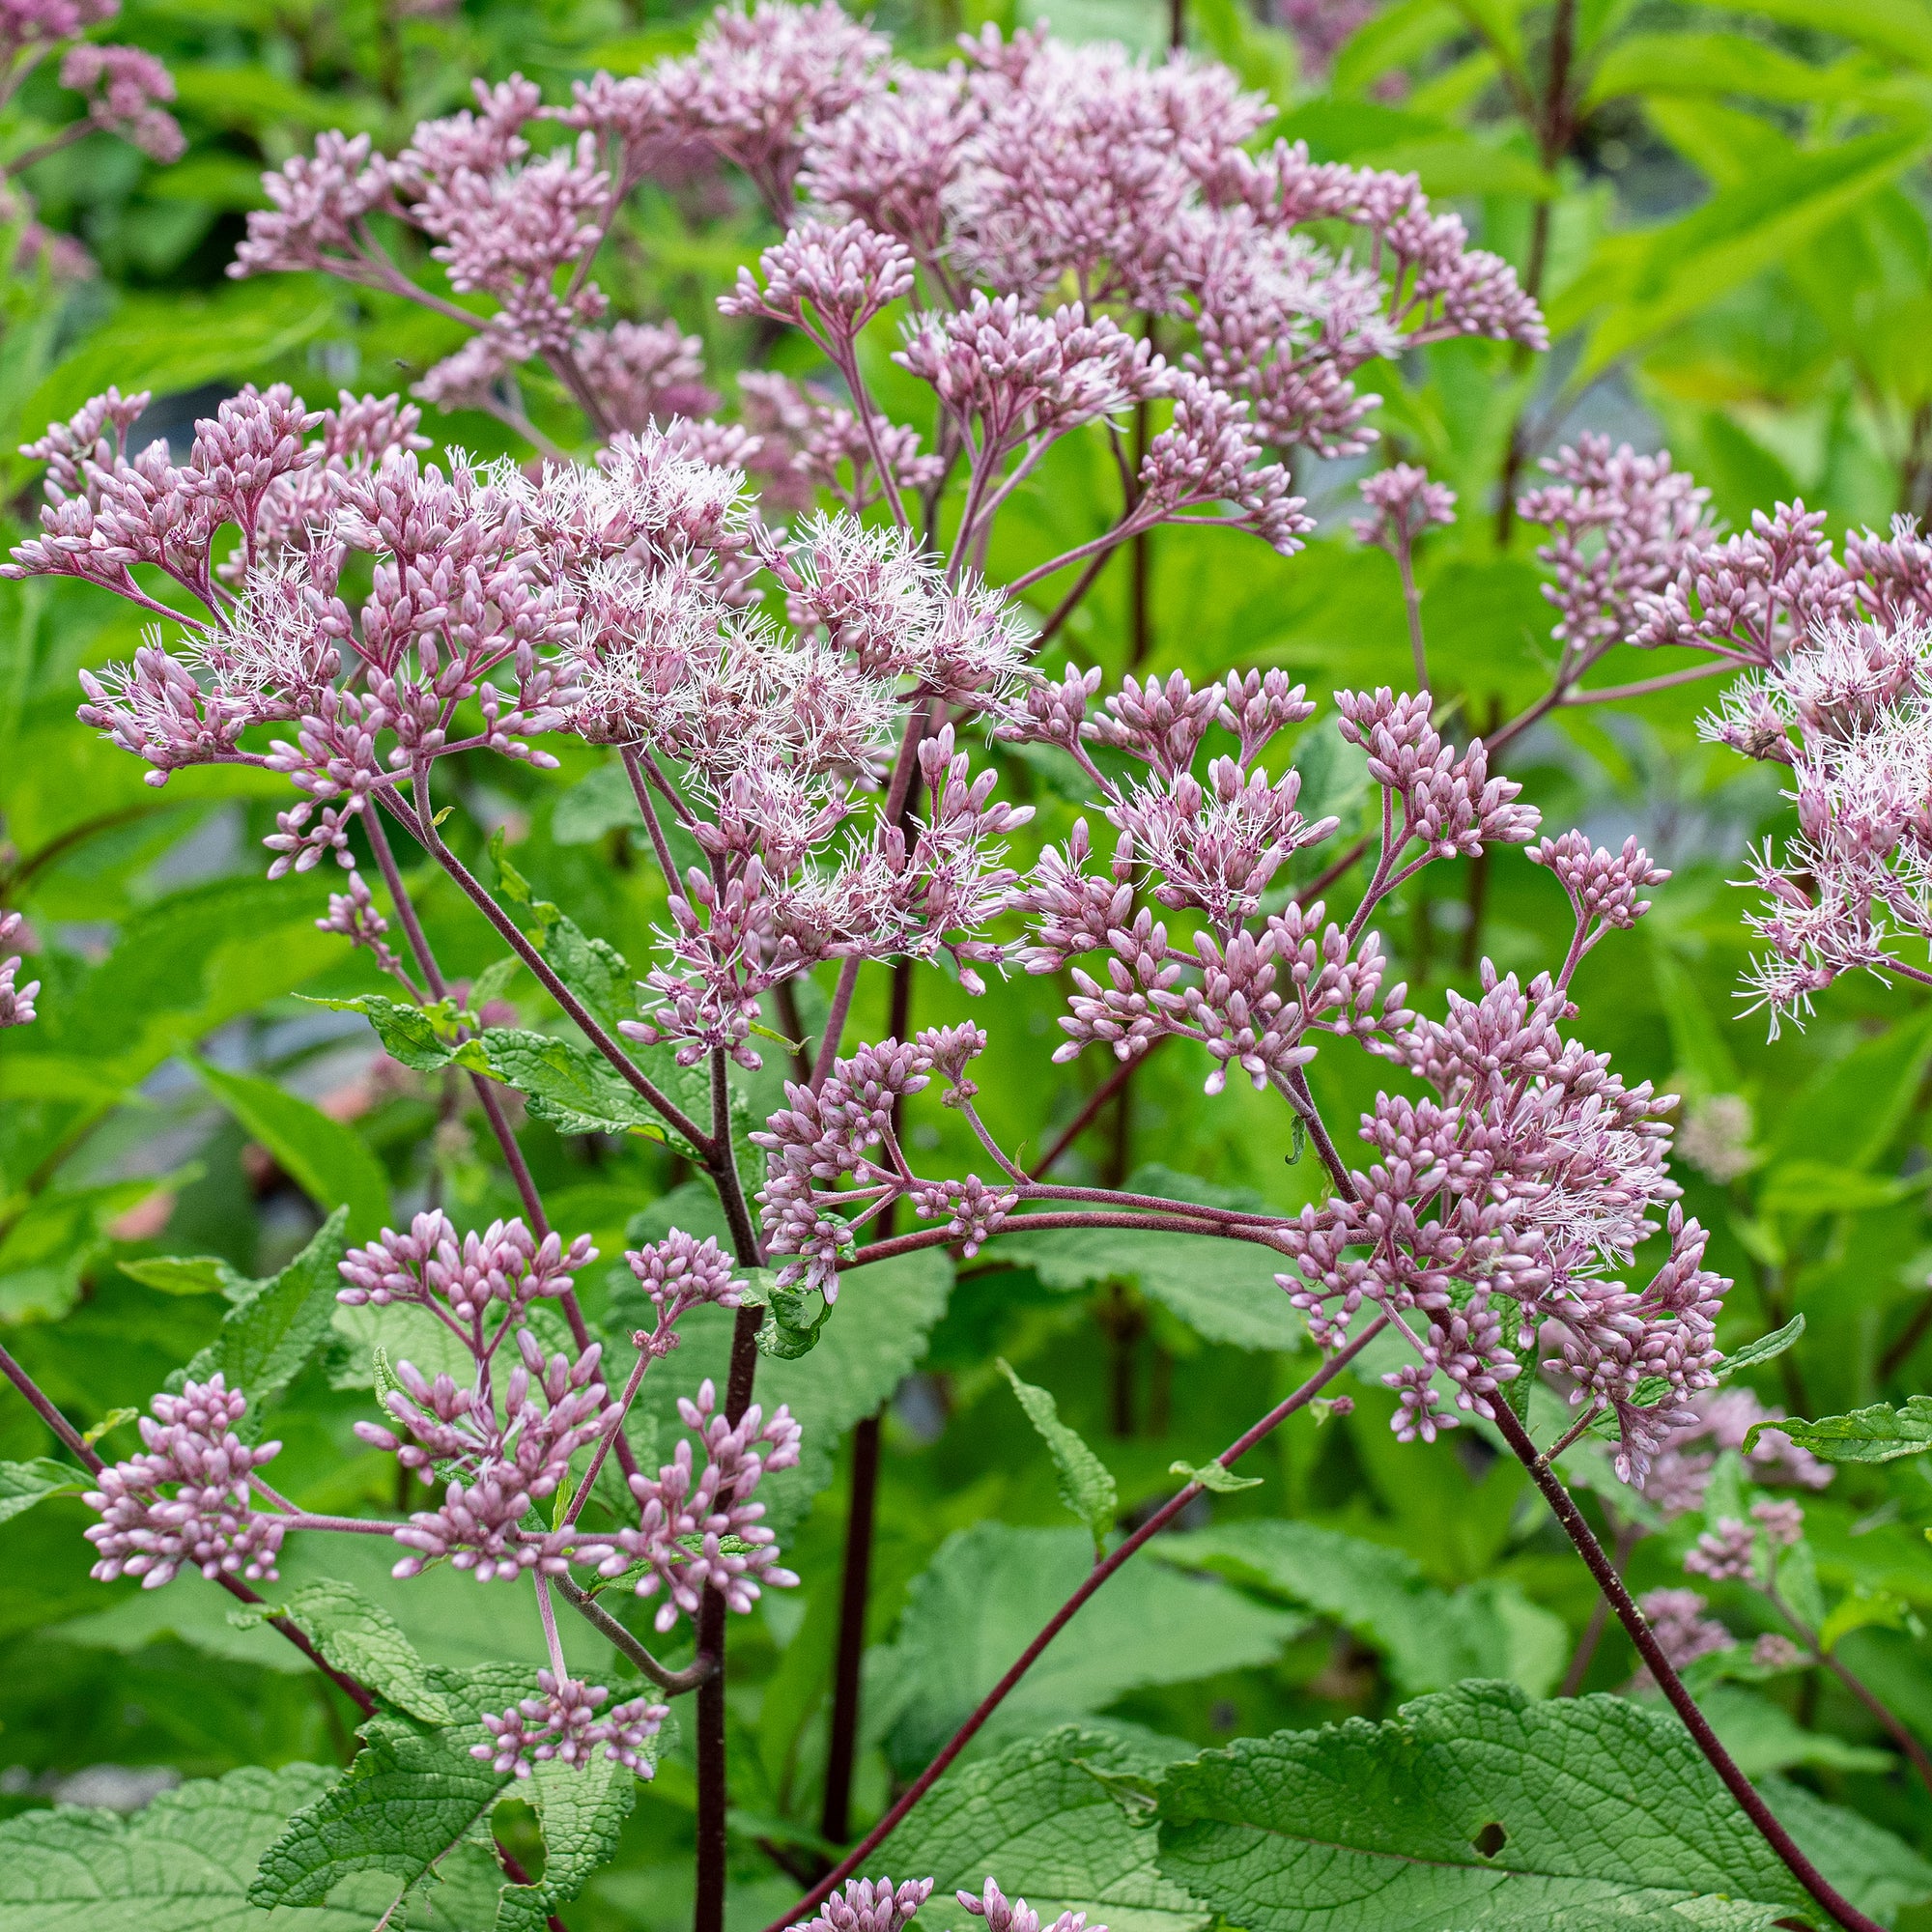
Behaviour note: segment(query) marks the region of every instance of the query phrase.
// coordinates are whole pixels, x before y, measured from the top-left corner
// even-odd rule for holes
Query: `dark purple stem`
[[[1094,1566],[948,1743],[851,1853],[785,1914],[766,1928],[766,1932],[783,1932],[815,1908],[862,1866],[936,1782],[1085,1603],[1142,1548],[1171,1522],[1204,1489],[1191,1482]],[[1227,1468],[1312,1399],[1386,1325],[1386,1317],[1378,1317],[1305,1382],[1215,1459]]]

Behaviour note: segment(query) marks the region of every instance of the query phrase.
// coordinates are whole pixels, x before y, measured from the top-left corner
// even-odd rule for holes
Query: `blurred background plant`
[[[1323,159],[1412,172],[1544,304],[1551,354],[1460,339],[1361,372],[1383,400],[1368,455],[1297,465],[1320,531],[1293,559],[1186,528],[1155,530],[1106,564],[1048,657],[1147,673],[1284,667],[1315,692],[1408,680],[1411,607],[1458,735],[1505,727],[1550,688],[1550,574],[1516,503],[1558,447],[1590,433],[1673,455],[1730,526],[1800,497],[1834,532],[1932,510],[1932,7],[1922,1],[1271,0],[1059,0],[1057,33],[1217,56],[1280,109],[1268,129]],[[0,583],[0,909],[22,912],[42,1019],[0,1040],[0,1339],[69,1411],[125,1454],[130,1411],[213,1336],[239,1284],[282,1268],[341,1201],[356,1233],[433,1202],[481,1222],[515,1199],[455,1077],[413,1074],[376,1052],[361,1020],[307,1002],[359,990],[361,973],[315,924],[325,885],[260,877],[279,786],[245,769],[185,771],[163,793],[72,721],[77,669],[131,655],[140,624],[74,583]],[[315,274],[227,277],[263,173],[340,128],[393,153],[418,119],[468,103],[470,77],[526,73],[554,101],[599,67],[622,75],[693,44],[705,14],[653,0],[311,5],[302,0],[132,0],[112,22],[50,5],[10,9],[0,422],[10,518],[24,530],[35,466],[10,452],[110,383],[156,393],[141,429],[185,450],[195,419],[241,384],[407,390],[463,338],[430,309]],[[735,1909],[756,1925],[948,1733],[1088,1559],[996,1357],[1045,1387],[1113,1469],[1126,1523],[1312,1362],[1263,1265],[1232,1321],[1160,1242],[995,1243],[885,1338],[829,1325],[821,1427],[879,1449],[866,1700],[850,1805],[825,1785],[852,1455],[802,1481],[788,1561],[816,1586],[752,1618],[733,1689]],[[1707,688],[1690,681],[1616,705],[1559,704],[1513,742],[1508,766],[1550,820],[1612,845],[1634,832],[1675,875],[1639,932],[1578,974],[1592,1042],[1681,1097],[1679,1172],[1732,1293],[1726,1345],[1807,1319],[1797,1345],[1741,1378],[1757,1404],[1814,1418],[1912,1394],[1932,1363],[1932,1006],[1872,980],[1842,980],[1771,1057],[1760,1017],[1739,1019],[1746,852],[1792,817],[1773,778],[1696,737]],[[1399,1448],[1387,1391],[1367,1376],[1342,1407],[1296,1416],[1192,1543],[1187,1565],[1226,1579],[1211,1607],[1167,1566],[1125,1572],[1095,1656],[1030,1690],[1013,1719],[1201,1743],[1366,1714],[1469,1676],[1511,1677],[1531,1692],[1629,1687],[1636,1664],[1510,1462],[1474,1432]],[[1698,1584],[1722,1614],[1701,1695],[1735,1754],[1832,1840],[1865,1909],[1902,1926],[1932,1924],[1932,1802],[1848,1678],[1932,1735],[1932,1484],[1923,1456],[1899,1456],[1806,1488],[1798,1633],[1738,1577]],[[77,1502],[12,1514],[0,1495],[0,1812],[70,1798],[132,1806],[178,1776],[346,1755],[353,1713],[294,1656],[191,1578],[150,1600],[90,1583]],[[617,313],[677,324],[724,393],[744,369],[815,374],[798,338],[719,315],[712,298],[776,233],[751,191],[705,176],[637,194],[596,265]],[[1303,1184],[1244,1093],[1209,1104],[1179,1053],[1152,1058],[1096,1110],[1094,1068],[1053,1069],[1049,1132],[1079,1124],[1065,1179],[1213,1174],[1230,1198],[1293,1204]],[[585,749],[561,788],[479,767],[463,803],[501,834],[531,887],[638,960],[665,908],[617,769]],[[1547,955],[1560,902],[1526,867],[1435,866],[1398,902],[1387,943],[1414,1005]],[[523,1140],[559,1225],[592,1231],[606,1256],[698,1212],[677,1158],[643,1141],[533,1129]],[[1695,1492],[1646,1510],[1600,1476],[1605,1522],[1641,1591],[1678,1589],[1698,1535],[1749,1507],[1743,1426],[1685,1442]],[[568,1924],[656,1927],[687,1918],[691,1783],[674,1749]],[[348,1433],[368,1393],[341,1355],[310,1368],[280,1478],[317,1511],[409,1502]],[[1008,1145],[1040,1117],[1057,988],[1013,978],[972,1015],[1038,1053],[980,1063],[981,1110]],[[1352,534],[1362,477],[1397,460],[1424,465],[1459,500],[1405,562]],[[1023,521],[1050,542],[1112,518],[1115,469],[1100,440],[1070,441],[1028,487]],[[446,1574],[392,1610],[438,1662],[490,1657],[497,1606]],[[1015,5],[913,0],[877,10],[904,52],[943,63],[955,34],[1032,20]],[[1040,838],[1064,838],[1081,793],[1049,753],[1002,753]],[[452,974],[479,974],[496,952],[453,892],[424,882],[425,920]],[[1363,781],[1338,738],[1316,735],[1301,753],[1317,812],[1357,810]],[[426,410],[426,432],[477,453],[532,453],[503,412]],[[519,402],[544,439],[587,448],[566,396],[531,386]],[[26,1462],[51,1442],[12,1397],[0,1399],[0,1458]],[[939,1107],[910,1111],[912,1143],[943,1164],[964,1129]],[[1323,1059],[1314,1071],[1331,1120],[1367,1104]],[[74,53],[110,33],[171,75]],[[861,1032],[886,1031],[885,975],[860,982]],[[529,980],[508,990],[530,1025],[554,1017]],[[539,1844],[511,1806],[505,1842]]]

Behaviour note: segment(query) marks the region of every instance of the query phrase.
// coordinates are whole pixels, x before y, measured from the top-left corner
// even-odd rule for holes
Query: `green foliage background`
[[[1387,444],[1458,489],[1463,517],[1422,562],[1432,663],[1478,727],[1537,696],[1553,655],[1532,542],[1504,507],[1539,454],[1586,427],[1673,449],[1732,523],[1799,494],[1841,530],[1928,509],[1932,481],[1932,7],[1923,0],[1586,0],[1568,8],[1580,99],[1574,127],[1538,126],[1554,14],[1520,0],[1394,0],[1319,74],[1236,0],[1188,0],[1191,40],[1270,92],[1317,157],[1409,169],[1541,286],[1556,346],[1536,363],[1490,343],[1454,343],[1376,373]],[[355,1236],[433,1196],[478,1223],[515,1198],[444,1077],[373,1068],[363,1019],[322,1004],[369,991],[368,970],[313,926],[329,881],[261,878],[277,783],[246,770],[185,772],[163,791],[72,721],[76,668],[131,654],[139,624],[99,594],[46,582],[0,586],[0,900],[31,920],[42,1019],[0,1039],[0,1331],[46,1391],[122,1455],[146,1400],[292,1264],[336,1207]],[[1241,1467],[1259,1479],[1109,1586],[882,1861],[895,1874],[977,1884],[988,1868],[1138,1932],[1327,1925],[1299,1846],[1336,1784],[1384,1778],[1453,1848],[1491,1801],[1416,1768],[1432,1727],[1480,1720],[1511,1739],[1593,1719],[1602,1788],[1621,1804],[1618,1719],[1550,1698],[1593,1607],[1589,1580],[1511,1463],[1472,1429],[1404,1448],[1371,1363],[1349,1414],[1302,1413]],[[1065,1475],[1016,1402],[1002,1357],[1105,1463],[1126,1522],[1313,1366],[1266,1266],[1161,1239],[1009,1237],[953,1273],[931,1259],[855,1276],[815,1351],[761,1367],[761,1393],[807,1418],[807,1461],[772,1497],[803,1590],[770,1595],[732,1648],[733,1924],[755,1927],[789,1904],[817,1840],[851,1426],[887,1405],[857,1810],[876,1816],[1080,1577],[1095,1474]],[[1696,1108],[1722,1094],[1749,1103],[1755,1162],[1724,1185],[1679,1166],[1732,1291],[1721,1339],[1729,1348],[1804,1315],[1804,1339],[1746,1378],[1767,1401],[1814,1418],[1918,1394],[1932,1367],[1932,1007],[1849,980],[1774,1047],[1739,1007],[1743,849],[1784,824],[1776,785],[1695,737],[1695,685],[1616,710],[1567,710],[1509,761],[1552,826],[1638,834],[1676,873],[1638,932],[1603,945],[1577,976],[1583,1037]],[[219,389],[284,379],[312,397],[401,385],[452,346],[446,324],[316,278],[223,279],[258,174],[336,126],[397,141],[513,68],[547,87],[688,45],[698,16],[639,0],[470,0],[447,14],[292,0],[132,0],[114,30],[169,61],[191,150],[166,170],[98,135],[33,172],[43,217],[83,239],[100,273],[67,287],[14,277],[0,343],[0,443],[11,448],[108,383],[155,389],[179,433]],[[0,1518],[0,1816],[44,1808],[88,1766],[162,1766],[200,1781],[125,1825],[72,1823],[81,1861],[167,1834],[204,1845],[226,1926],[268,1922],[244,1897],[272,1824],[327,1799],[313,1766],[348,1762],[353,1713],[288,1647],[194,1577],[153,1594],[88,1581],[83,1506],[60,1493]],[[1394,563],[1347,535],[1350,468],[1307,477],[1324,534],[1293,561],[1198,530],[1155,538],[1146,670],[1287,666],[1312,689],[1404,680],[1408,653]],[[1705,1688],[1712,1720],[1837,1881],[1890,1923],[1932,1927],[1932,1800],[1834,1679],[1803,1671]],[[1932,1464],[1911,1455],[1842,1470],[1806,1507],[1811,1586],[1846,1659],[1921,1736],[1932,1735]],[[633,1803],[538,1786],[497,1811],[497,1833],[544,1877],[516,1913],[555,1909],[580,1932],[679,1925],[690,1912],[691,1769],[676,1744]],[[478,765],[461,793],[536,889],[639,964],[664,899],[593,749],[552,780]],[[273,1416],[279,1487],[316,1511],[420,1505],[349,1431],[372,1407],[372,1347],[410,1341],[357,1310],[296,1350],[266,1289],[250,1362],[296,1364]],[[1121,1142],[1103,1122],[1066,1173],[1166,1169],[1292,1208],[1317,1184],[1272,1106],[1201,1094],[1205,1066],[1177,1047],[1148,1064]],[[1434,869],[1388,934],[1414,1001],[1553,956],[1568,919],[1549,880],[1515,857]],[[379,1548],[294,1547],[273,1598],[349,1580],[387,1612],[427,1672],[411,1695],[475,1700],[475,1672],[538,1644],[527,1596],[442,1572],[398,1586]],[[667,1149],[528,1123],[522,1140],[560,1228],[598,1238],[587,1302],[620,1327],[624,1241],[716,1213]],[[650,190],[600,273],[628,312],[677,316],[728,372],[754,347],[709,300],[768,236],[751,204],[698,213]],[[995,1038],[978,1072],[992,1130],[1037,1155],[1107,1069],[1050,1066],[1058,987],[1015,978],[975,1003],[933,975],[917,991],[916,1024],[975,1016]],[[1037,479],[991,574],[1009,575],[1103,514],[1105,452],[1073,440]],[[1061,642],[1115,678],[1131,652],[1125,568],[1112,566]],[[1175,1776],[1154,1854],[1087,1765],[1135,1776],[1239,1738],[1235,1753]],[[1350,1924],[1504,1924],[1462,1853],[1432,1890]],[[445,884],[424,877],[419,897],[444,963],[473,978],[500,950]],[[1159,47],[1168,11],[1150,0],[1065,0],[1057,29]],[[1643,1858],[1662,1894],[1723,1862],[1690,1799]],[[974,0],[901,0],[880,18],[917,49],[1012,12]],[[1052,756],[1009,757],[1010,786],[1058,838],[1075,812]],[[1251,1857],[1234,1789],[1261,1762],[1293,1825]],[[1374,1096],[1364,1066],[1329,1053],[1311,1069],[1327,1117],[1347,1122]],[[1361,786],[1319,726],[1302,753],[1324,810],[1357,812]],[[937,1169],[971,1164],[957,1116],[915,1102],[911,1134]],[[1675,1583],[1695,1519],[1635,1544],[1633,1586]],[[12,1392],[0,1397],[0,1460],[29,1463],[55,1445]],[[302,1918],[290,1923],[369,1925],[395,1889],[379,1877]],[[1600,1873],[1570,1871],[1507,1923],[1585,1911]],[[67,1923],[31,1905],[35,1852],[0,1880],[0,1925]],[[1586,1688],[1626,1688],[1635,1660],[1612,1629]],[[494,1882],[452,1867],[428,1922],[466,1923],[463,1888]],[[725,1337],[694,1324],[679,1378],[718,1369]],[[529,1029],[559,1022],[526,974],[502,987]],[[473,451],[506,446],[488,417],[428,425]],[[859,1031],[884,1032],[884,975],[861,980]],[[27,519],[33,466],[4,457],[11,518]],[[538,1811],[606,1804],[570,1840]],[[759,1114],[778,1102],[778,1054],[744,1098]],[[565,1872],[565,1841],[608,1849],[602,1869]],[[425,1747],[393,1714],[371,1751]],[[1718,1587],[1714,1604],[1748,1640],[1753,1611]]]

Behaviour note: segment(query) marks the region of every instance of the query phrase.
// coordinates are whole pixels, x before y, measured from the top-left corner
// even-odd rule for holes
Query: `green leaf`
[[[587,1046],[546,1034],[491,1027],[458,1052],[459,1063],[497,1078],[525,1094],[534,1115],[564,1134],[642,1131],[692,1156],[696,1151],[666,1124],[661,1115],[598,1053]],[[685,1096],[672,1094],[682,1105]]]
[[[1799,1089],[1779,1121],[1775,1152],[1781,1157],[1806,1159],[1825,1148],[1841,1167],[1867,1171],[1884,1153],[1903,1124],[1932,1059],[1932,1010],[1898,1021],[1882,1034],[1863,1040]]]
[[[623,1824],[634,1804],[638,1786],[632,1772],[601,1755],[582,1768],[553,1761],[537,1765],[523,1791],[536,1808],[547,1853],[542,1877],[531,1886],[505,1886],[496,1922],[496,1932],[543,1932],[547,1918],[579,1894],[593,1874],[612,1858]]]
[[[1689,1922],[1737,1932],[1766,1927],[1804,1904],[1804,1895],[1746,1819],[1674,1717],[1609,1695],[1533,1703],[1515,1686],[1477,1683],[1414,1701],[1384,1724],[1362,1721],[1245,1741],[1170,1769],[1162,1782],[1159,1871],[1247,1932],[1299,1932],[1373,1926],[1375,1932],[1540,1932],[1552,1926],[1662,1928]]]
[[[1206,1340],[1259,1350],[1291,1350],[1303,1341],[1304,1329],[1274,1279],[1280,1258],[1269,1250],[1237,1240],[1127,1229],[1084,1229],[1073,1231],[1003,1234],[985,1247],[985,1258],[1032,1267],[1046,1287],[1073,1291],[1113,1279],[1131,1282]]]
[[[1758,1692],[1736,1685],[1718,1684],[1698,1694],[1698,1705],[1747,1778],[1756,1778],[1797,1765],[1852,1773],[1890,1774],[1897,1766],[1890,1752],[1854,1745],[1826,1732],[1805,1729],[1780,1705]]]
[[[298,1812],[263,1857],[248,1900],[264,1908],[319,1905],[341,1880],[356,1872],[381,1869],[412,1886],[441,1858],[481,1829],[511,1778],[469,1755],[469,1747],[488,1739],[479,1718],[484,1710],[499,1711],[532,1691],[532,1670],[504,1662],[465,1673],[434,1668],[428,1676],[432,1690],[457,1711],[462,1721],[449,1728],[428,1729],[398,1714],[379,1713],[361,1725],[365,1746],[341,1780]]]
[[[1197,1467],[1179,1461],[1170,1465],[1170,1473],[1183,1478],[1213,1493],[1231,1493],[1263,1485],[1263,1478],[1237,1476],[1233,1470],[1214,1461]]]
[[[1774,1776],[1764,1779],[1759,1787],[1771,1810],[1829,1881],[1856,1906],[1886,1923],[1900,1912],[1932,1898],[1932,1864],[1894,1834],[1850,1808],[1829,1803],[1803,1788]]]
[[[1629,35],[1612,47],[1597,65],[1583,99],[1592,107],[1620,95],[1747,97],[1765,100],[1804,104],[1840,99],[1857,90],[1845,75],[1800,60],[1763,40],[1727,32],[1654,32]]]
[[[762,1268],[746,1271],[745,1302],[766,1308],[768,1318],[761,1326],[756,1340],[761,1353],[770,1359],[794,1360],[810,1352],[817,1344],[833,1310],[817,1292],[795,1286],[780,1286],[774,1270]],[[816,1314],[810,1312],[814,1300],[818,1303]]]
[[[1080,1529],[1024,1528],[983,1521],[950,1537],[910,1589],[897,1638],[870,1666],[867,1726],[888,1738],[888,1754],[896,1766],[924,1763],[1093,1569],[1092,1540]],[[1211,1579],[1186,1577],[1164,1566],[1129,1564],[1083,1605],[1009,1697],[993,1722],[1007,1730],[1099,1710],[1135,1688],[1188,1681],[1269,1662],[1304,1623],[1290,1612],[1253,1603]]]
[[[611,761],[600,766],[559,795],[552,813],[551,834],[554,843],[564,846],[591,844],[620,827],[641,831],[640,814],[622,762]]]
[[[935,1880],[932,1896],[920,1918],[940,1932],[966,1932],[977,1923],[953,1898],[961,1888],[979,1895],[988,1874],[1023,1874],[1027,1899],[1046,1925],[1066,1910],[1080,1912],[1116,1932],[1188,1932],[1208,1922],[1208,1913],[1156,1870],[1154,1835],[1131,1826],[1109,1788],[1109,1778],[1135,1777],[1158,1768],[1144,1744],[1067,1725],[1014,1745],[997,1756],[951,1771],[878,1850],[872,1864],[880,1871],[913,1871]]]
[[[389,1703],[430,1724],[444,1725],[455,1719],[450,1704],[431,1684],[428,1668],[393,1618],[350,1582],[329,1578],[308,1582],[288,1598],[284,1611],[315,1643],[328,1662],[366,1685]]]
[[[0,1462],[0,1523],[53,1496],[82,1494],[92,1485],[84,1470],[44,1456],[28,1462]]]
[[[278,1164],[327,1214],[340,1206],[348,1209],[347,1233],[356,1237],[374,1235],[389,1216],[388,1185],[383,1167],[354,1131],[268,1079],[225,1071],[197,1059],[194,1064],[201,1078],[249,1135],[267,1149]]]
[[[31,1811],[0,1824],[0,1927],[7,1932],[266,1932],[269,1920],[249,1903],[248,1889],[259,1859],[296,1809],[321,1801],[339,1774],[299,1762],[273,1772],[249,1767],[164,1793],[131,1817],[74,1807]],[[306,1932],[367,1932],[394,1896],[394,1886],[361,1880],[301,1920]]]
[[[148,1287],[174,1295],[195,1295],[213,1293],[232,1293],[251,1285],[223,1259],[209,1257],[187,1258],[153,1257],[119,1260],[120,1271]]]
[[[1558,1618],[1528,1602],[1512,1583],[1488,1578],[1450,1594],[1428,1582],[1408,1553],[1301,1520],[1260,1520],[1165,1537],[1151,1551],[1164,1562],[1206,1570],[1246,1586],[1271,1593],[1330,1619],[1384,1656],[1396,1690],[1405,1695],[1443,1689],[1468,1677],[1513,1677],[1535,1695],[1554,1688],[1567,1656],[1567,1637]]]
[[[1932,71],[1932,19],[1918,0],[1752,0],[1751,13],[1801,29],[1806,33],[1837,36],[1924,71]],[[1725,0],[1696,0],[1696,4],[1725,6]]]
[[[1759,1367],[1784,1353],[1802,1338],[1806,1326],[1806,1318],[1801,1312],[1778,1328],[1727,1353],[1717,1371],[1718,1380],[1722,1383],[1745,1370]]]
[[[330,1335],[340,1283],[336,1267],[344,1251],[349,1208],[338,1207],[303,1250],[278,1275],[252,1285],[228,1312],[214,1340],[199,1351],[181,1373],[181,1379],[202,1381],[220,1372],[230,1389],[241,1389],[248,1396],[249,1407],[237,1431],[251,1439],[259,1435],[265,1414],[317,1355]]]
[[[1610,304],[1592,333],[1574,380],[1586,381],[1631,351],[1713,305],[1764,270],[1773,268],[1924,156],[1932,141],[1922,124],[1851,138],[1815,153],[1796,153],[1790,161],[1719,191],[1689,214],[1641,236],[1612,235],[1600,244],[1594,260],[1549,307],[1552,331],[1573,327],[1601,304]]]
[[[336,1010],[359,1012],[368,1018],[387,1055],[415,1071],[434,1071],[448,1064],[456,1048],[455,1030],[460,1014],[454,1002],[446,1000],[422,1008],[372,992],[349,998],[320,998],[312,1003]]]
[[[996,1364],[1006,1376],[1030,1422],[1047,1446],[1059,1475],[1058,1493],[1063,1504],[1092,1534],[1096,1553],[1103,1549],[1106,1536],[1113,1527],[1119,1507],[1118,1489],[1110,1470],[1075,1431],[1060,1419],[1055,1399],[1047,1389],[1023,1381],[1003,1357]]]
[[[1836,1463],[1879,1463],[1920,1453],[1932,1446],[1932,1397],[1913,1394],[1901,1409],[1879,1404],[1845,1414],[1809,1421],[1796,1417],[1754,1423],[1746,1436],[1745,1449],[1747,1454],[1767,1429],[1784,1433],[1792,1441],[1826,1462]]]

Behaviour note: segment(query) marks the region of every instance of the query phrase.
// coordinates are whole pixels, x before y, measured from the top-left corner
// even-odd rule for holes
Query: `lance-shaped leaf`
[[[339,1776],[330,1769],[298,1763],[272,1772],[249,1767],[164,1793],[131,1817],[68,1806],[31,1811],[0,1824],[0,1925],[12,1932],[256,1932],[268,1922],[247,1897],[259,1858],[286,1827],[292,1811],[318,1802]],[[355,1879],[300,1921],[305,1932],[367,1932],[397,1893],[392,1881]]]
[[[415,1071],[434,1071],[447,1065],[455,1052],[459,1010],[454,1002],[447,999],[427,1007],[412,1006],[374,992],[344,998],[317,998],[312,1003],[336,1010],[360,1012],[368,1019],[387,1055]]]
[[[1380,1725],[1363,1720],[1245,1741],[1169,1769],[1161,1783],[1159,1872],[1247,1932],[1542,1932],[1552,1926],[1662,1928],[1688,1924],[1752,1932],[1790,1916],[1806,1901],[1672,1716],[1610,1695],[1533,1703],[1513,1686],[1480,1682],[1418,1700]]]
[[[1837,1463],[1879,1463],[1932,1449],[1932,1397],[1913,1394],[1901,1409],[1881,1403],[1841,1415],[1810,1421],[1800,1418],[1783,1418],[1754,1424],[1747,1435],[1745,1449],[1748,1453],[1767,1429],[1780,1433],[1823,1461]]]
[[[381,1164],[353,1130],[270,1080],[227,1071],[198,1061],[195,1067],[203,1081],[251,1137],[265,1147],[278,1164],[327,1214],[340,1206],[349,1208],[349,1232],[355,1236],[373,1235],[389,1215],[388,1185]]]
[[[1055,1399],[1047,1389],[1024,1381],[1003,1357],[997,1363],[1010,1383],[1024,1412],[1048,1448],[1058,1471],[1060,1499],[1069,1512],[1091,1531],[1097,1551],[1103,1548],[1106,1535],[1112,1529],[1119,1508],[1118,1489],[1109,1469],[1075,1431],[1060,1419]]]
[[[27,1462],[0,1462],[0,1523],[19,1514],[50,1496],[80,1494],[93,1485],[82,1469],[50,1458],[37,1458]]]

